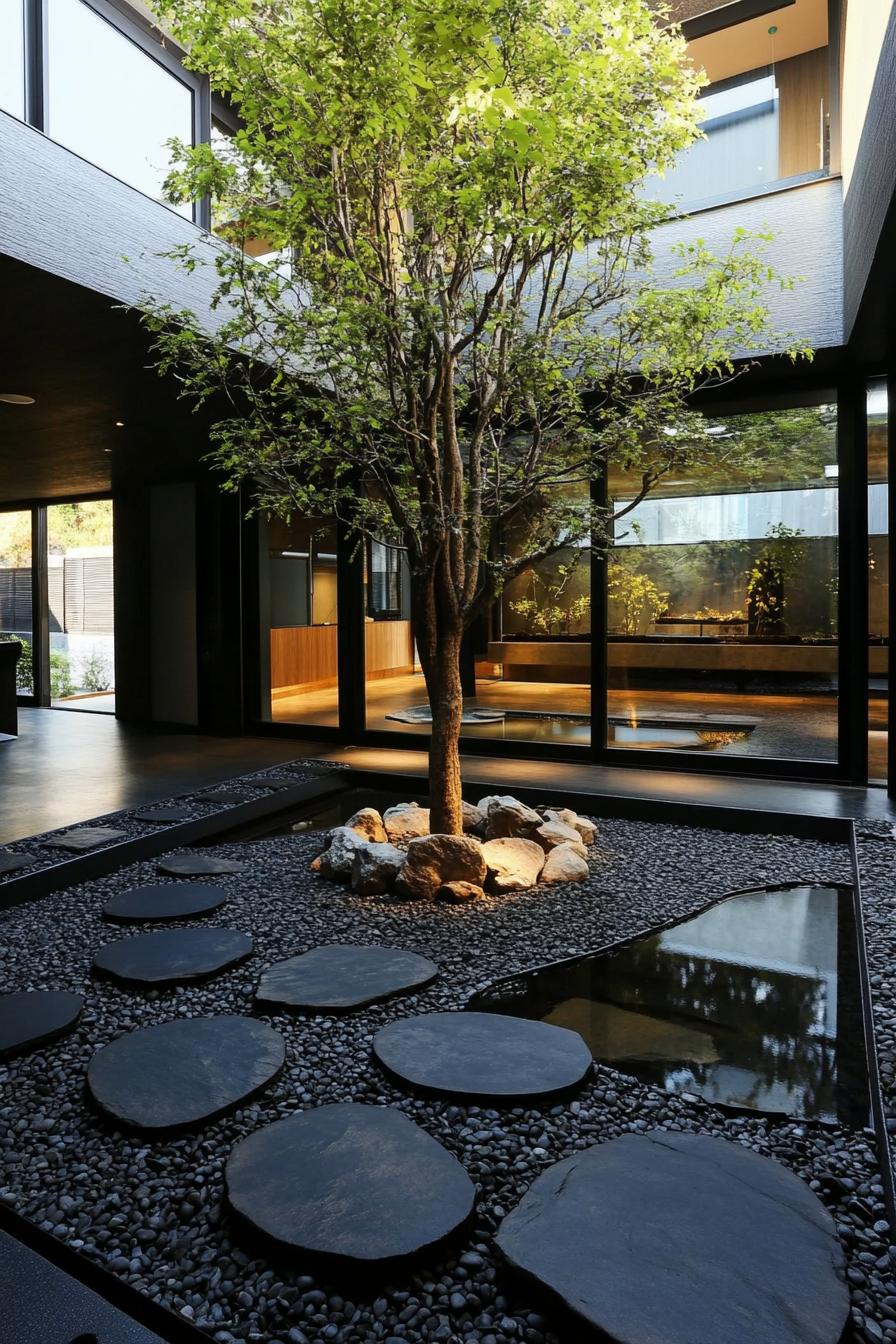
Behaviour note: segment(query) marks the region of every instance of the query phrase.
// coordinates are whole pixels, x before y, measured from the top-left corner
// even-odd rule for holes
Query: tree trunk
[[[459,748],[463,703],[460,669],[460,634],[437,639],[431,675],[426,679],[432,713],[432,728],[429,753],[430,807],[431,813],[430,824],[432,833],[462,835],[462,808],[460,755]]]

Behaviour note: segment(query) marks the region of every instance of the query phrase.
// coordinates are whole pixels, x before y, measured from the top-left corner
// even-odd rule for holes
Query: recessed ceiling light
[[[114,423],[115,427],[120,428],[124,427],[124,422],[120,420],[116,420]]]
[[[0,394],[0,401],[9,404],[23,406],[35,404],[35,398],[27,395],[4,392]]]

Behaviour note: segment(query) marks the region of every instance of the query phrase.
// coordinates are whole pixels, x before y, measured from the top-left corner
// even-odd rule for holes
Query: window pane
[[[649,178],[645,195],[689,208],[749,193],[781,181],[825,172],[828,160],[827,131],[827,48],[822,48],[712,84],[700,99],[702,137],[680,156],[674,169],[663,179]]]
[[[192,90],[80,0],[49,0],[49,132],[57,141],[150,196],[160,200],[170,158],[166,143],[172,137],[192,142]],[[191,217],[192,205],[178,207],[179,212]]]
[[[0,108],[18,117],[24,117],[25,86],[24,81],[24,13],[23,0],[6,0],[0,7]]]
[[[885,784],[888,772],[889,620],[888,475],[888,396],[886,380],[880,379],[869,384],[867,398],[868,435],[869,593],[869,780]]]
[[[23,647],[17,666],[17,688],[20,694],[31,694],[33,689],[32,650],[32,593],[31,510],[0,513],[0,638],[15,638],[22,641]]]
[[[110,499],[51,505],[47,509],[48,614],[51,704],[55,707],[111,714],[115,712],[113,508]]]
[[[608,566],[609,696],[608,739],[611,746],[833,761],[837,760],[837,636],[838,516],[836,406],[825,405],[713,419],[690,443],[681,443],[674,466],[641,504],[623,515],[633,485],[619,472],[611,480],[611,497],[618,519]]]
[[[338,727],[338,654],[337,541],[335,524],[320,519],[284,521],[276,518],[260,524],[259,535],[261,642],[263,663],[261,712],[263,720]]]

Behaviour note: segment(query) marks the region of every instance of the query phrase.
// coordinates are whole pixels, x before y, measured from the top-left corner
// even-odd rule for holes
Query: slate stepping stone
[[[253,952],[253,941],[249,935],[227,928],[189,928],[145,933],[107,944],[94,955],[93,968],[95,973],[129,984],[153,986],[191,982],[209,977],[246,959]]]
[[[207,1122],[257,1093],[279,1074],[285,1059],[285,1042],[280,1034],[263,1023],[241,1016],[213,1016],[175,1020],[125,1034],[99,1050],[91,1059],[87,1074],[88,1089],[98,1105],[118,1122],[138,1129],[159,1131],[192,1126]]]
[[[174,876],[192,876],[219,875],[246,872],[249,866],[245,861],[223,859],[210,855],[194,852],[185,852],[174,855],[159,862],[157,866],[159,872]]]
[[[26,1052],[60,1037],[73,1030],[80,1016],[84,1003],[82,995],[63,991],[20,991],[0,996],[0,1060]]]
[[[127,837],[127,831],[110,827],[84,827],[65,832],[54,838],[42,842],[46,847],[66,849],[76,851],[85,851]]]
[[[345,1103],[319,1107],[289,1117],[257,1131],[234,1147],[225,1167],[227,1197],[233,1209],[266,1237],[297,1251],[322,1256],[344,1267],[372,1266],[413,1256],[443,1240],[469,1217],[475,1200],[475,1188],[463,1167],[444,1147],[400,1112],[391,1108]]]
[[[0,875],[16,872],[37,862],[33,856],[24,856],[10,852],[4,852],[0,851]]]
[[[550,1291],[603,1341],[630,1344],[745,1344],[838,1344],[849,1312],[844,1256],[830,1216],[804,1182],[786,1168],[735,1143],[706,1136],[656,1131],[643,1136],[628,1135],[590,1148],[552,1166],[534,1181],[518,1206],[501,1223],[496,1242],[509,1263]]]
[[[275,1007],[299,1010],[343,1012],[370,1005],[398,994],[418,989],[432,981],[439,972],[436,963],[416,954],[388,946],[323,945],[296,957],[273,964],[261,975],[256,992],[256,1003],[262,1007]]]
[[[538,1021],[496,1014],[460,1011],[432,1013],[398,1020],[376,1032],[372,1050],[378,1063],[399,1082],[428,1091],[473,1098],[521,1098],[546,1096],[569,1089],[582,1082],[592,1068],[592,1054],[578,1032]]]
[[[220,908],[227,901],[226,893],[219,887],[208,884],[184,882],[140,886],[116,895],[103,908],[102,914],[107,920],[118,923],[133,923],[172,920],[200,916]]]
[[[171,823],[185,821],[196,817],[195,807],[171,805],[141,810],[134,813],[135,818],[142,821],[156,823]]]

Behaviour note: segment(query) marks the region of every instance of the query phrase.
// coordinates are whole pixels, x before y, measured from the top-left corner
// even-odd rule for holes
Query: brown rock
[[[582,846],[563,842],[548,853],[538,881],[545,884],[580,881],[586,879],[589,874],[588,863],[581,852]]]
[[[572,809],[546,809],[545,818],[550,821],[559,821],[575,829],[585,845],[593,844],[596,836],[596,825],[589,819],[578,815]]]
[[[503,892],[526,889],[535,885],[545,863],[545,851],[535,841],[520,837],[502,837],[487,841],[482,847],[482,853],[488,868],[487,886],[494,891]]]
[[[536,811],[509,795],[494,795],[481,799],[477,807],[486,819],[486,835],[488,839],[510,836],[527,836],[542,823],[542,818]]]
[[[392,844],[405,848],[412,839],[428,835],[430,828],[430,811],[415,802],[398,804],[386,810],[382,816],[388,839]]]
[[[380,813],[372,807],[364,807],[352,815],[345,824],[349,828],[355,831],[365,839],[375,843],[385,843],[389,839]]]
[[[395,889],[399,894],[418,899],[432,900],[440,888],[447,883],[459,881],[481,886],[486,876],[486,864],[481,843],[472,837],[440,835],[430,835],[410,840],[408,845],[406,861],[397,878]]]
[[[548,853],[558,846],[565,844],[571,844],[585,859],[587,852],[578,831],[571,826],[559,821],[546,821],[533,832],[531,838],[541,844],[542,848]]]
[[[452,881],[443,884],[436,893],[437,900],[453,903],[467,903],[482,898],[485,894],[483,888],[476,884],[465,881]]]

